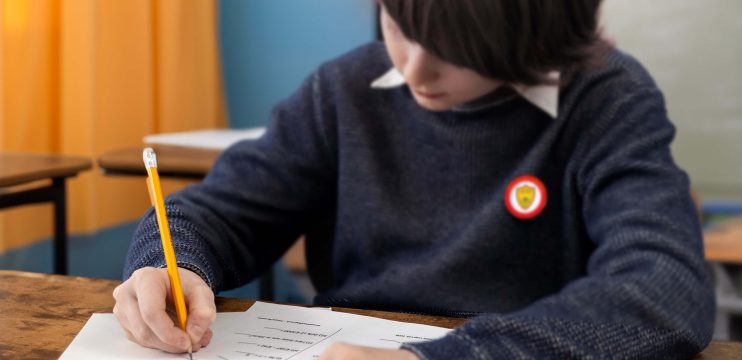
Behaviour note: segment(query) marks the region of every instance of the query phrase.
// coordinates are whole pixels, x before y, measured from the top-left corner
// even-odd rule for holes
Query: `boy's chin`
[[[437,101],[433,101],[422,99],[415,97],[416,103],[420,106],[427,110],[432,111],[440,112],[449,110],[456,106],[450,104],[446,102]]]

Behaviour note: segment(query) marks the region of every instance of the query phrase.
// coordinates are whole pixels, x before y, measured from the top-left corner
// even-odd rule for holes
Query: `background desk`
[[[51,359],[59,357],[83,326],[92,313],[112,312],[114,301],[111,294],[113,289],[120,283],[116,281],[0,270],[0,323],[2,327],[0,334],[0,359]],[[462,324],[464,319],[395,313],[354,309],[334,308],[334,310],[381,318],[453,328]],[[742,343],[722,342],[713,342],[695,359],[738,359],[742,351]],[[244,311],[252,305],[254,301],[221,298],[217,298],[217,311]]]
[[[208,173],[221,150],[214,150],[172,146],[152,146],[156,152],[158,163],[158,172],[160,176],[182,178],[201,179]],[[118,149],[105,153],[97,160],[102,171],[108,175],[137,175],[146,176],[147,172],[143,165],[142,152],[145,147],[146,146]]]
[[[51,202],[54,207],[53,269],[56,274],[67,274],[67,231],[66,208],[66,179],[91,168],[91,162],[88,158],[58,155],[15,153],[0,153],[0,209],[38,203]],[[49,180],[52,184],[22,190],[14,191],[12,187],[44,180]]]
[[[717,313],[715,327],[715,337],[722,339],[733,339],[738,340],[742,339],[742,217],[725,220],[705,231],[704,237],[706,258],[711,260],[715,278],[715,289],[717,300]]]

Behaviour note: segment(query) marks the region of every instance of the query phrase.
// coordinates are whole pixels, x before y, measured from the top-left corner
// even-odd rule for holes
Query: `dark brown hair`
[[[561,71],[563,81],[576,71],[595,64],[601,53],[610,46],[599,35],[597,13],[602,0],[377,0],[387,11],[407,38],[420,44],[431,53],[448,62],[471,69],[484,76],[508,82],[534,85],[551,82],[544,76],[551,70]]]

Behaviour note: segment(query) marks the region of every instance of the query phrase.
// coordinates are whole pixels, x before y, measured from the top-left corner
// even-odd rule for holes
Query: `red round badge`
[[[546,205],[547,199],[547,192],[543,183],[536,177],[529,175],[524,175],[516,178],[509,183],[505,193],[505,204],[509,212],[516,218],[525,220],[534,218],[542,212]]]

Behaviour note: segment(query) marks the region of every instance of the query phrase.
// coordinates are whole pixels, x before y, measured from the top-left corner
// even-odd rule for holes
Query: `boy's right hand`
[[[192,271],[179,268],[179,274],[188,311],[187,334],[178,327],[167,310],[172,308],[172,299],[169,280],[166,269],[148,267],[136,270],[129,279],[114,289],[113,296],[116,301],[113,311],[128,339],[146,347],[159,349],[173,353],[184,353],[191,347],[194,352],[211,342],[212,333],[209,328],[216,316],[216,310],[213,292],[202,278]]]

